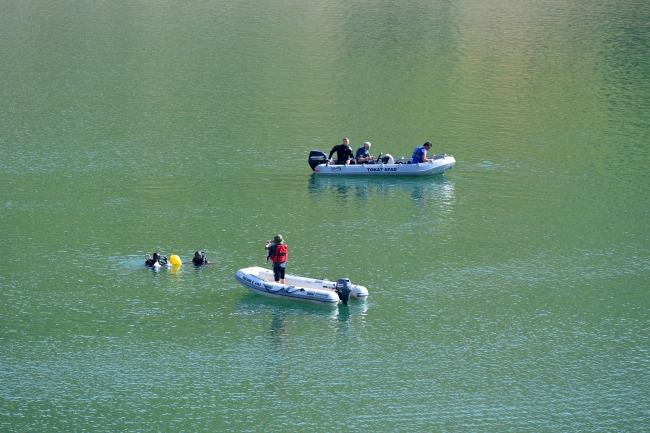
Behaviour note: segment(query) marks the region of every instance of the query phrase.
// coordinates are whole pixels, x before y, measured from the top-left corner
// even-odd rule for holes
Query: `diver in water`
[[[158,252],[154,252],[153,256],[154,257],[148,256],[145,262],[145,266],[149,267],[153,267],[157,264],[160,266],[166,266],[168,263],[168,258],[166,257],[161,257],[159,253]]]
[[[198,266],[212,264],[212,262],[208,261],[203,251],[196,251],[193,258],[192,257],[192,262],[193,264]]]

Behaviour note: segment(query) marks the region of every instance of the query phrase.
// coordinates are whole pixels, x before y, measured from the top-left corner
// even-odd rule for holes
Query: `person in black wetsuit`
[[[149,267],[153,267],[157,264],[160,266],[165,266],[169,263],[167,257],[161,257],[159,253],[158,252],[154,252],[153,257],[149,256],[147,258],[145,262],[145,266]]]
[[[350,163],[354,163],[354,155],[349,145],[349,139],[344,137],[343,143],[336,146],[330,151],[328,159],[331,159],[334,152],[338,153],[337,154],[336,165],[346,165]]]
[[[192,262],[193,264],[198,266],[212,264],[212,263],[208,261],[203,251],[196,251],[193,258],[192,257]]]

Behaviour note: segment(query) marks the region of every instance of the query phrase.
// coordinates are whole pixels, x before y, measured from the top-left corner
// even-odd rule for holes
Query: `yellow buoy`
[[[182,264],[182,262],[179,256],[174,254],[170,256],[170,263],[175,266],[181,266]]]

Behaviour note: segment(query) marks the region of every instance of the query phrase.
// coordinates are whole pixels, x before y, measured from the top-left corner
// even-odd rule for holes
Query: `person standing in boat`
[[[349,140],[347,137],[343,139],[343,143],[333,147],[329,154],[328,159],[332,158],[333,153],[337,152],[337,156],[336,163],[338,165],[346,165],[353,161],[354,156],[351,149],[349,145]]]
[[[371,146],[371,142],[365,142],[363,146],[359,147],[356,152],[356,164],[373,164],[376,162],[373,156],[370,155],[369,150]]]
[[[431,149],[432,145],[430,142],[425,142],[422,146],[418,146],[414,151],[412,157],[412,163],[414,164],[419,163],[423,163],[433,161],[433,158],[427,158],[427,152]]]
[[[273,269],[275,282],[278,283],[285,284],[285,279],[286,263],[288,259],[288,248],[284,241],[282,236],[279,234],[274,237],[273,242],[269,239],[266,244],[265,249],[268,253],[267,257],[267,261],[270,260],[273,262]]]

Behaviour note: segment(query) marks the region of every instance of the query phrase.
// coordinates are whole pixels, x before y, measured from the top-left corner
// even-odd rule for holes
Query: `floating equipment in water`
[[[170,256],[170,263],[175,266],[182,266],[182,262],[179,256],[174,254]]]

